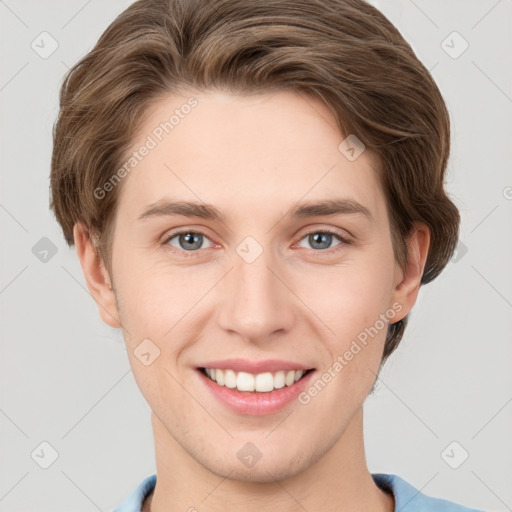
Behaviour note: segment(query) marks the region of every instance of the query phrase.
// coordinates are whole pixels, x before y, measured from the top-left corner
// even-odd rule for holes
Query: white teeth
[[[239,372],[236,381],[236,386],[239,391],[255,391],[255,379],[253,375],[249,373],[243,372]],[[226,372],[232,372],[232,370],[226,370]]]
[[[255,389],[261,392],[268,392],[273,390],[274,386],[274,378],[271,372],[265,372],[267,373],[258,374],[255,379]]]
[[[279,371],[274,373],[268,372],[255,375],[245,372],[236,372],[230,369],[225,370],[219,369],[210,369],[206,368],[205,372],[211,380],[216,381],[219,385],[234,389],[235,387],[239,391],[271,392],[275,389],[279,389],[285,386],[290,386],[296,382],[304,375],[305,371],[301,370]]]
[[[233,388],[237,387],[237,377],[234,371],[229,369],[224,372],[224,384],[226,387]]]
[[[277,389],[281,388],[285,386],[285,375],[284,371],[279,371],[274,374],[274,387]]]

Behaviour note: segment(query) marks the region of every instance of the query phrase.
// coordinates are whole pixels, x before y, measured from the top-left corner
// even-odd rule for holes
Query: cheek
[[[162,336],[177,323],[208,289],[210,281],[207,276],[200,277],[197,273],[186,272],[184,268],[172,268],[168,265],[157,264],[149,265],[132,260],[120,267],[119,280],[122,285],[118,287],[121,297],[125,323],[129,325],[128,330],[135,332],[139,335],[146,335],[150,333],[155,336]]]
[[[379,368],[389,323],[393,317],[389,302],[392,290],[393,272],[393,259],[384,257],[353,262],[337,269],[332,269],[321,278],[317,275],[313,277],[303,277],[301,282],[304,286],[300,293],[307,297],[308,305],[322,321],[320,329],[323,334],[323,349],[327,351],[323,371],[327,373],[324,379],[330,379],[334,384],[328,386],[330,390],[325,396],[326,401],[334,403],[338,400],[348,403],[357,403],[363,400],[371,388]]]
[[[300,297],[304,297],[308,307],[336,333],[330,333],[343,338],[349,335],[356,335],[357,331],[374,324],[379,317],[389,306],[393,282],[393,261],[382,258],[373,260],[347,262],[342,265],[317,272],[304,273],[296,278],[296,285],[295,289]]]

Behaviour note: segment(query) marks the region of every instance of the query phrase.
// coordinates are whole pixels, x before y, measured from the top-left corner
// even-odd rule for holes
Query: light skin
[[[151,408],[157,468],[157,487],[143,505],[146,512],[198,511],[295,511],[300,510],[393,512],[395,500],[375,484],[365,462],[362,404],[376,381],[387,332],[383,328],[306,406],[295,401],[280,412],[258,417],[233,413],[204,389],[195,368],[200,361],[240,357],[252,360],[281,359],[299,362],[322,373],[350,348],[352,340],[398,303],[401,308],[391,322],[401,320],[416,302],[429,245],[429,229],[418,222],[408,241],[408,265],[402,269],[394,259],[387,205],[377,177],[376,162],[368,149],[351,162],[338,149],[342,136],[329,109],[318,100],[289,91],[243,97],[219,91],[191,93],[200,103],[125,177],[114,230],[112,261],[113,276],[107,273],[86,230],[78,223],[74,231],[76,248],[90,292],[97,303],[100,316],[110,326],[123,329],[129,360],[138,386]],[[138,218],[147,207],[164,198],[214,205],[223,216],[223,221],[179,215]],[[299,204],[339,198],[355,200],[370,212],[371,218],[357,212],[296,218],[289,211]],[[156,103],[134,141],[133,148],[139,148],[156,126],[187,101],[187,96],[168,96]],[[141,363],[133,351],[147,337],[159,348],[161,354],[149,367]],[[235,251],[247,236],[253,237],[264,251],[250,264]],[[245,467],[236,454],[249,441],[263,454],[254,467]],[[195,244],[179,236],[169,237],[178,231],[203,232]],[[350,243],[324,232],[330,229]]]

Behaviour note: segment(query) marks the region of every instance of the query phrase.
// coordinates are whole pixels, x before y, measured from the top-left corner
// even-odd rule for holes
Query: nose
[[[284,270],[276,264],[269,251],[264,250],[256,260],[249,262],[235,253],[233,258],[234,267],[224,281],[222,291],[223,299],[219,301],[218,321],[220,327],[226,331],[237,334],[248,342],[261,343],[275,338],[278,333],[283,334],[290,330],[296,316],[296,298],[293,293],[291,283],[287,283]]]

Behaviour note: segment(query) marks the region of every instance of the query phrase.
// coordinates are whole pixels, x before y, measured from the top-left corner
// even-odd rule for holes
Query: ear
[[[391,304],[397,302],[403,306],[399,316],[396,321],[403,319],[411,310],[416,301],[420,286],[430,243],[430,230],[424,223],[415,223],[407,242],[408,253],[406,269],[402,268],[396,262],[395,281]]]
[[[98,307],[99,312],[102,319],[105,323],[115,328],[121,327],[120,319],[114,293],[112,289],[110,278],[92,240],[88,229],[81,223],[76,223],[73,229],[75,247],[84,275],[89,290]]]

